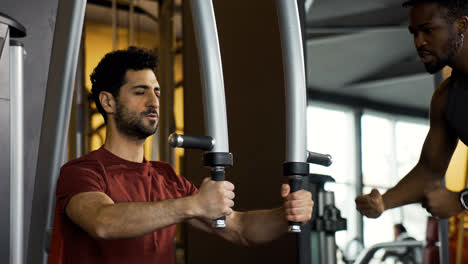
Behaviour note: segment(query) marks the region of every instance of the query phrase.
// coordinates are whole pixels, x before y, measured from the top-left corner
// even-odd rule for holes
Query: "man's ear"
[[[108,113],[114,113],[115,111],[115,100],[112,94],[108,92],[104,91],[102,91],[101,93],[100,91],[99,98],[100,102],[104,110]]]
[[[458,34],[463,34],[467,31],[468,27],[468,16],[463,16],[459,18],[458,18],[456,22],[457,30],[458,30]]]

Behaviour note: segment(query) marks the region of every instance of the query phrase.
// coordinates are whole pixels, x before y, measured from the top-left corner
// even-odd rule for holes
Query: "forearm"
[[[239,219],[241,227],[242,225],[241,234],[242,238],[245,244],[249,245],[266,243],[274,240],[278,238],[282,235],[287,232],[287,228],[288,224],[285,217],[283,208],[276,208],[276,209],[252,211],[241,213]]]
[[[222,229],[214,229],[211,225],[211,220],[196,218],[191,219],[187,222],[191,225],[206,232],[218,235],[226,240],[239,245],[248,246],[265,243],[272,241],[279,237],[287,231],[287,223],[282,208],[277,209],[253,211],[245,212],[237,212],[235,211],[230,215],[226,217],[226,228]]]
[[[104,239],[118,239],[136,237],[142,236],[168,226],[179,223],[189,218],[193,217],[194,213],[190,206],[192,197],[186,197],[182,198],[154,202],[139,202],[117,203],[103,206],[97,213],[95,230],[97,237]]]

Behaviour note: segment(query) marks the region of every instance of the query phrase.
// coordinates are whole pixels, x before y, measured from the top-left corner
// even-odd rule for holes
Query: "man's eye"
[[[136,91],[135,94],[138,95],[143,95],[144,93],[144,91]]]
[[[424,33],[429,34],[433,32],[433,29],[431,28],[424,28],[423,31]]]

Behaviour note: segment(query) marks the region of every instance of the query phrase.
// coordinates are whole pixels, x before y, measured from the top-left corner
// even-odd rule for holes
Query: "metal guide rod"
[[[10,264],[23,264],[24,248],[23,238],[24,214],[24,104],[23,61],[24,49],[21,42],[11,40],[10,45],[10,136],[10,166],[11,170],[10,185]]]
[[[306,92],[305,67],[302,43],[302,37],[298,9],[297,1],[285,0],[277,0],[277,6],[281,38],[282,53],[284,69],[286,108],[286,162],[306,162],[307,156],[306,145],[307,147],[306,134]]]
[[[191,0],[193,18],[195,35],[201,65],[200,69],[201,75],[204,105],[204,111],[206,135],[213,137],[216,143],[211,152],[229,152],[225,96],[221,58],[213,4],[211,0]]]
[[[448,236],[449,232],[449,226],[448,219],[439,219],[439,233],[440,249],[439,251],[440,263],[450,263],[449,244],[449,240]],[[436,89],[442,82],[444,80],[442,71],[440,71],[435,74],[434,75],[434,89]],[[442,185],[444,186],[446,185],[445,180],[443,180]]]
[[[308,175],[309,171],[307,162],[308,154],[306,147],[307,143],[306,136],[306,93],[305,68],[300,20],[297,1],[285,0],[277,0],[277,10],[279,21],[281,40],[285,89],[286,132],[286,159],[283,165],[283,174],[288,177],[292,192],[300,190],[302,183],[302,178]],[[301,232],[301,223],[291,222],[290,221],[288,231],[297,233]]]
[[[117,24],[118,24],[117,17],[117,0],[112,0],[112,7],[111,5],[112,13],[112,41],[113,45],[112,46],[114,51],[117,50],[117,40],[118,34],[117,29],[118,31]]]
[[[129,46],[133,46],[134,44],[134,26],[135,14],[134,10],[135,6],[134,0],[129,0],[129,14],[128,18],[129,22],[129,29],[128,27],[129,34],[129,38],[128,43],[129,41]]]
[[[64,147],[67,143],[67,133],[70,116],[77,64],[86,4],[86,0],[63,0],[59,2],[49,71],[42,123],[34,190],[31,219],[27,264],[47,263],[46,252],[47,230],[52,226],[53,218],[55,194],[55,187],[63,157]]]
[[[201,74],[206,136],[211,137],[215,143],[210,150],[204,154],[204,162],[205,166],[210,167],[210,175],[213,181],[224,181],[225,177],[225,166],[232,166],[232,156],[229,152],[226,108],[223,75],[220,51],[213,4],[211,0],[191,0],[195,37],[198,49],[200,62],[200,74]],[[216,228],[223,228],[226,226],[225,221],[225,217],[214,220],[213,225]]]

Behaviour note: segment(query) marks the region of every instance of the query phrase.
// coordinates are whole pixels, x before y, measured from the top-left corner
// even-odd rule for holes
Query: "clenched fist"
[[[287,184],[283,184],[281,187],[281,195],[284,199],[284,208],[285,216],[288,221],[295,222],[305,223],[311,219],[312,212],[314,204],[312,200],[312,196],[310,192],[305,190],[300,190],[290,194],[290,186]]]
[[[361,214],[370,218],[376,218],[378,217],[384,212],[385,208],[382,196],[378,190],[373,188],[370,194],[358,196],[355,200],[356,204],[356,208]]]
[[[197,216],[213,220],[219,218],[223,216],[229,215],[233,212],[232,207],[235,205],[233,200],[235,196],[234,192],[234,185],[227,181],[214,181],[207,177],[203,181],[197,194],[194,195],[196,211]]]

